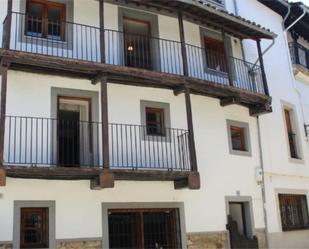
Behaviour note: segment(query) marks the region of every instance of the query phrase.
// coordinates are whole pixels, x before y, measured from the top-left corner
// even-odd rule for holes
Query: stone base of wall
[[[57,241],[57,249],[102,249],[102,241],[100,240],[91,240],[87,241]]]
[[[228,248],[227,236],[227,232],[223,231],[221,232],[215,232],[195,233],[189,233],[187,236],[187,245],[188,249],[223,249]]]
[[[226,231],[220,232],[211,232],[191,233],[187,234],[187,249],[228,249],[228,235]],[[66,241],[57,241],[57,249],[102,249],[102,240],[90,240],[86,241],[72,240]],[[265,235],[263,229],[256,229],[256,235],[258,239],[259,243],[259,249],[265,249]],[[12,244],[0,244],[0,249],[12,249]]]
[[[13,247],[13,245],[11,244],[0,244],[0,249],[12,249]]]
[[[264,249],[266,248],[265,239],[265,233],[264,229],[256,229],[256,237],[258,238],[259,248],[260,249]]]

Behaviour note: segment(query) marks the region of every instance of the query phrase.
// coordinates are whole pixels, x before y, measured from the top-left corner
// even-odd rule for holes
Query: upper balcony
[[[264,70],[258,62],[254,64],[243,60],[241,56],[235,56],[232,51],[231,45],[226,45],[222,37],[217,40],[210,39],[204,42],[200,46],[189,42],[185,43],[185,59],[181,41],[160,38],[149,32],[150,27],[139,21],[128,19],[128,23],[123,23],[123,30],[103,29],[99,27],[66,21],[35,16],[35,15],[16,12],[12,12],[3,22],[3,42],[9,37],[9,46],[0,50],[0,57],[9,58],[12,68],[23,70],[47,71],[59,74],[64,73],[84,77],[90,79],[95,83],[98,76],[103,73],[108,76],[110,82],[172,89],[177,94],[182,92],[184,85],[190,87],[190,92],[203,95],[219,98],[223,105],[236,103],[249,107],[252,114],[256,114],[270,111],[269,105],[270,101]],[[240,35],[236,29],[234,33],[239,35],[243,39],[251,35],[258,40],[264,35],[254,31],[244,30],[244,34]],[[184,64],[188,64],[187,73],[184,71]],[[209,7],[212,11],[216,11],[213,7]],[[192,11],[198,7],[194,5]],[[264,37],[270,38],[269,34]]]
[[[305,75],[309,76],[309,49],[306,48],[300,44],[296,42],[291,42],[289,44],[291,59],[294,69],[294,73],[295,75],[299,73],[300,72],[304,74]]]

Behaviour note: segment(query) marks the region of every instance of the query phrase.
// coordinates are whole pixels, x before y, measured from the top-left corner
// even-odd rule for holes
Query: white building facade
[[[296,194],[308,205],[308,143],[303,125],[309,123],[306,66],[300,69],[292,64],[288,48],[289,36],[282,29],[283,17],[256,0],[244,1],[171,1],[167,4],[163,1],[29,0],[1,0],[0,17],[4,24],[0,31],[3,42],[0,50],[1,66],[1,92],[0,179],[0,248],[238,248],[292,247],[306,248],[309,243],[305,216],[308,212],[303,203],[301,212],[304,226],[292,231],[283,231],[279,194]],[[289,129],[284,107],[291,113],[291,125]],[[289,130],[295,135],[295,144],[289,142]],[[261,54],[274,39],[274,44],[266,54]],[[308,48],[304,38],[300,38],[299,43]],[[291,153],[295,145],[296,160]]]

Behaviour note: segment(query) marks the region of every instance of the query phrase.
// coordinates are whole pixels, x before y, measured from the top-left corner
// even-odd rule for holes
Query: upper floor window
[[[146,123],[147,135],[151,135],[164,136],[164,130],[165,132],[164,125],[164,109],[162,108],[158,108],[146,107]]]
[[[65,25],[64,23],[66,19],[66,8],[65,4],[48,1],[36,0],[28,0],[26,10],[26,35],[57,40],[63,40],[65,31]]]
[[[21,208],[21,213],[20,236],[20,248],[48,248],[48,208]]]
[[[247,156],[251,156],[250,138],[249,131],[249,127],[248,123],[240,122],[239,121],[227,120],[228,138],[229,145],[229,149],[231,154]]]
[[[290,157],[292,158],[299,159],[300,157],[297,147],[297,138],[294,126],[292,114],[292,110],[285,108],[284,111],[286,126],[288,138],[289,147]]]
[[[303,229],[309,228],[309,218],[308,213],[307,200],[306,195],[284,194],[279,194],[279,202],[281,218],[282,226],[282,230],[285,231]]]

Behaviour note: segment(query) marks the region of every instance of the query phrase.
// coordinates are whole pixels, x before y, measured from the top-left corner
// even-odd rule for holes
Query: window
[[[241,127],[232,126],[230,127],[231,131],[231,135],[232,145],[233,150],[246,151],[245,134],[245,128]]]
[[[290,152],[290,156],[291,158],[300,159],[297,149],[297,139],[296,134],[293,130],[292,115],[292,111],[288,109],[284,109],[284,113],[285,117],[286,126],[288,138],[289,148]]]
[[[205,55],[206,65],[208,69],[224,72],[226,73],[227,71],[227,64],[225,54],[224,42],[221,40],[205,36],[204,39]]]
[[[308,209],[307,204],[307,200],[306,195],[284,194],[279,194],[279,202],[281,218],[282,226],[282,230],[285,231],[303,229],[308,229],[309,227]]]
[[[158,108],[146,107],[146,125],[147,135],[165,136],[164,117],[164,109],[162,108]]]
[[[238,155],[251,156],[250,138],[249,131],[249,126],[247,123],[236,121],[231,120],[227,120],[228,140],[230,153],[233,154]]]
[[[57,40],[64,40],[65,26],[66,15],[65,12],[65,4],[57,3],[48,1],[36,0],[28,0],[26,10],[26,35]]]
[[[48,248],[48,208],[21,208],[20,232],[20,248]]]
[[[120,210],[109,210],[108,214],[109,240],[109,248],[133,248],[181,248],[180,235],[180,226],[178,209],[126,209]]]

